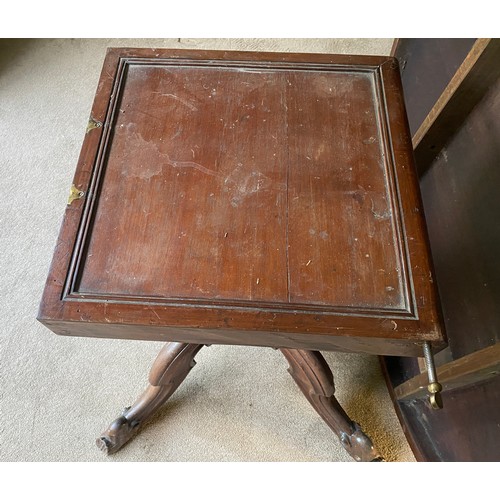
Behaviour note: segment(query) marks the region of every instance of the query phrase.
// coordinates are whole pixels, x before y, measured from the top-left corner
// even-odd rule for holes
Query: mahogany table
[[[119,48],[107,53],[38,317],[53,332],[64,335],[168,341],[152,367],[146,392],[97,439],[100,447],[111,454],[124,445],[177,388],[194,365],[194,356],[204,344],[251,345],[280,348],[300,389],[356,460],[380,460],[380,456],[357,423],[351,421],[334,397],[333,376],[319,350],[410,356],[420,355],[424,341],[439,349],[445,345],[397,63],[394,58],[304,54],[127,49]]]

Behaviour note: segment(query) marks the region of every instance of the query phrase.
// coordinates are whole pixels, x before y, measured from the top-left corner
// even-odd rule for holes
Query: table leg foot
[[[137,433],[145,422],[160,408],[175,391],[195,365],[194,357],[203,345],[171,342],[163,347],[152,366],[149,376],[149,385],[140,397],[136,400],[132,406],[125,408],[121,416],[114,420],[108,428],[97,440],[96,445],[107,454],[115,453]]]
[[[307,399],[318,413],[339,438],[343,446],[356,461],[383,461],[381,455],[377,452],[368,436],[363,432],[358,424],[350,419],[337,400],[334,395],[335,389],[333,375],[325,359],[319,352],[315,351],[282,348],[281,351],[289,363],[289,372]]]

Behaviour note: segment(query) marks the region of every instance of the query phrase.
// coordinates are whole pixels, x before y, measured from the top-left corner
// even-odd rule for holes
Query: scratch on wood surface
[[[231,198],[231,205],[234,207],[238,207],[246,198],[255,194],[262,190],[276,189],[282,191],[286,189],[285,185],[280,183],[276,183],[270,178],[261,172],[257,171],[248,172],[244,169],[242,164],[239,164],[224,181],[224,191],[230,194]]]
[[[376,220],[385,220],[390,218],[392,213],[390,207],[386,207],[386,209],[382,212],[375,210],[375,206],[374,201],[375,200],[371,199],[371,207],[372,205],[371,211]]]
[[[183,161],[172,159],[168,153],[160,151],[159,145],[153,141],[146,141],[139,132],[134,132],[130,135],[129,142],[129,146],[130,152],[125,153],[124,160],[134,151],[147,150],[152,150],[161,160],[162,164],[157,161],[150,161],[147,165],[139,164],[133,162],[126,164],[126,170],[122,173],[144,179],[149,179],[154,176],[160,174],[166,164],[174,168],[192,168],[208,175],[214,176],[218,176],[218,173],[194,161]]]
[[[167,93],[154,92],[152,93],[158,94],[165,97],[170,97],[180,102],[189,108],[193,111],[197,111],[198,109],[196,106],[189,101],[173,94]]]
[[[148,307],[158,319],[159,321],[160,319],[160,318],[156,311],[150,306],[148,306]]]
[[[171,166],[175,168],[193,168],[203,173],[214,176],[217,176],[217,173],[207,168],[202,165],[192,161],[183,161],[171,160],[167,153],[162,153],[166,158],[166,163]]]
[[[139,113],[154,119],[156,120],[163,121],[164,119],[160,117],[154,115],[144,110],[139,108],[137,111]],[[120,128],[126,127],[135,126],[135,124],[130,124],[126,125],[122,124],[121,126],[120,124]]]

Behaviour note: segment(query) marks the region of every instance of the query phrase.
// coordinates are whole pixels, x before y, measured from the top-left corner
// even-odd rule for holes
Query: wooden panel
[[[413,137],[413,141],[418,169],[421,173],[425,171],[437,154],[459,128],[472,110],[495,83],[500,75],[500,40],[494,39],[478,39],[450,82]]]
[[[393,54],[399,59],[411,134],[415,134],[426,117],[473,46],[475,39],[469,39],[451,38],[447,39],[419,38],[408,39],[400,38]]]
[[[500,441],[500,407],[498,403],[500,399],[500,377],[498,376],[480,384],[454,390],[443,394],[443,410],[432,410],[424,400],[415,400],[398,403],[405,426],[417,444],[421,459],[428,461],[500,461],[500,453],[498,445]]]
[[[409,445],[417,461],[427,461],[420,448],[418,438],[408,426],[407,421],[399,403],[396,398],[394,392],[394,387],[419,372],[417,360],[412,358],[395,356],[379,356],[380,366],[386,382],[389,394],[394,405],[395,411]]]
[[[386,380],[391,389],[398,386],[419,374],[421,372],[418,358],[402,357],[387,357],[380,360],[381,362],[387,372],[388,376]],[[415,354],[419,357],[423,356],[423,351],[421,350]]]
[[[245,73],[243,79],[239,70],[143,65],[128,65],[113,129],[113,134],[87,250],[76,292],[168,297],[202,297],[287,302],[286,227],[285,223],[286,203],[286,133],[283,107],[280,101],[283,84],[273,73],[265,70]]]
[[[132,49],[114,49],[107,56],[91,116],[103,125],[88,131],[73,183],[86,194],[68,206],[38,318],[58,333],[130,338],[237,344],[348,350],[414,355],[423,341],[431,341],[438,350],[445,345],[405,112],[397,63],[390,58],[292,54],[270,54]]]
[[[498,306],[500,295],[500,276],[497,264],[500,242],[497,220],[500,209],[497,187],[500,181],[498,170],[500,151],[498,144],[500,107],[500,84],[498,80],[498,58],[490,57],[484,49],[485,60],[475,56],[476,63],[455,78],[460,84],[452,87],[466,94],[471,88],[464,76],[471,75],[479,84],[471,89],[481,100],[471,109],[469,95],[464,95],[450,109],[459,111],[458,121],[442,129],[446,143],[421,180],[421,187],[433,256],[450,347],[436,357],[445,390],[443,397],[444,410],[434,411],[427,406],[421,386],[427,383],[424,375],[411,378],[419,373],[416,363],[406,358],[384,358],[387,381],[405,432],[418,459],[439,461],[462,460],[487,461],[500,459],[498,449],[500,416],[498,402],[500,394],[500,379],[497,374],[500,321]],[[435,107],[445,111],[449,101],[443,97],[445,106]],[[429,126],[429,137],[437,137]],[[431,123],[445,123],[434,117]],[[488,50],[495,46],[482,43]],[[396,401],[396,397],[405,398],[403,402]],[[409,89],[405,88],[407,98]]]
[[[500,248],[500,226],[497,221],[500,210],[500,199],[497,188],[500,184],[500,144],[498,140],[500,136],[500,80],[486,97],[471,113],[466,123],[443,151],[421,182],[422,194],[433,252],[433,257],[447,330],[450,334],[449,343],[454,359],[494,344],[500,341],[500,270],[498,259]]]
[[[401,258],[392,212],[390,187],[376,102],[373,97],[376,91],[373,76],[368,74],[324,75],[311,77],[302,73],[290,75],[287,93],[288,110],[287,119],[289,150],[289,210],[290,300],[296,302],[331,304],[362,307],[368,305],[386,309],[405,309],[406,284],[403,279]]]
[[[331,331],[324,332],[304,333],[303,324],[291,317],[289,323],[281,327],[281,331],[277,331],[272,322],[273,314],[263,318],[261,313],[258,317],[263,325],[249,322],[243,326],[235,315],[222,317],[217,328],[200,328],[196,326],[210,320],[200,315],[190,327],[154,326],[155,309],[145,310],[140,324],[132,324],[126,316],[122,322],[117,322],[110,307],[112,321],[100,323],[87,321],[61,321],[43,320],[44,324],[58,335],[154,341],[164,342],[171,341],[201,344],[239,345],[310,350],[311,346],[320,351],[337,351],[351,353],[384,354],[394,356],[403,353],[408,356],[417,356],[421,351],[418,341],[410,342],[406,339],[376,336],[359,329],[364,335],[356,334],[346,335],[341,326],[332,336]],[[87,319],[87,308],[80,307],[80,311],[84,313],[83,319]]]
[[[500,343],[499,343],[455,360],[438,367],[436,371],[439,382],[443,388],[443,392],[481,382],[500,374]],[[422,373],[399,385],[394,388],[394,395],[398,401],[427,397],[427,392],[428,378],[427,373]]]

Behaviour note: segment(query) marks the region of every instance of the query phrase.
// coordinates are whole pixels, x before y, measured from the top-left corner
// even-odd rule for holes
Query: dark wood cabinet
[[[500,439],[500,406],[498,402],[500,391],[500,269],[498,262],[500,235],[498,220],[500,201],[498,196],[500,147],[500,40],[494,39],[460,40],[401,39],[397,45],[395,54],[400,60],[404,90],[410,122],[414,122],[413,137],[424,207],[449,346],[436,356],[437,372],[443,387],[443,410],[435,412],[424,403],[426,378],[421,372],[423,364],[409,358],[389,357],[384,360],[395,403],[416,455],[423,460],[447,461],[452,460],[499,460],[498,443]],[[425,96],[433,95],[432,102],[427,102]]]

